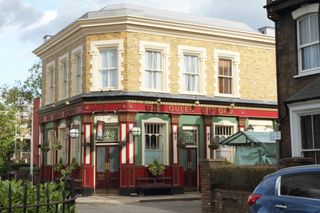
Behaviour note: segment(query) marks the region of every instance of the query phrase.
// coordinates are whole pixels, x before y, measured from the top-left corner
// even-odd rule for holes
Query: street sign
[[[270,136],[270,140],[272,141],[281,140],[281,131],[273,131],[275,132],[271,132]]]

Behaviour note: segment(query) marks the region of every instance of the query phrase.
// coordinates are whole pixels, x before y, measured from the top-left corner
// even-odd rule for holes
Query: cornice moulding
[[[42,58],[44,53],[64,40],[81,30],[83,30],[83,35],[88,35],[96,33],[120,32],[129,31],[138,31],[142,30],[146,32],[161,32],[165,30],[168,35],[187,34],[195,36],[189,36],[195,38],[201,36],[207,36],[215,38],[221,38],[218,40],[222,40],[226,39],[239,44],[239,40],[248,43],[253,43],[257,46],[270,46],[272,49],[275,44],[275,40],[274,37],[264,35],[264,34],[248,32],[237,30],[233,30],[209,26],[197,24],[193,24],[155,19],[137,17],[127,16],[121,17],[113,17],[93,19],[79,19],[60,31],[46,42],[34,50],[33,53]],[[110,30],[105,28],[98,32],[91,31],[93,29],[97,29],[97,27],[104,27],[106,26],[115,26]]]

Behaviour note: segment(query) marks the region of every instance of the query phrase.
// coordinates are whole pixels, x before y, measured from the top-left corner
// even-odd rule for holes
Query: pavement
[[[175,201],[197,200],[201,200],[201,194],[198,192],[185,192],[184,194],[168,195],[154,195],[140,196],[135,194],[135,195],[130,196],[110,195],[105,195],[101,194],[101,195],[96,194],[91,196],[86,196],[84,197],[80,196],[76,199],[76,203],[79,204],[126,204],[144,202],[154,202]]]

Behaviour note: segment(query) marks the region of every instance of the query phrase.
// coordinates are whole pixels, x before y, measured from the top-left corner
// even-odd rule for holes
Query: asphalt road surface
[[[153,202],[132,203],[128,204],[76,204],[77,210],[78,213],[101,213],[99,212],[108,213],[201,213],[201,200],[193,200],[191,201],[185,201]]]

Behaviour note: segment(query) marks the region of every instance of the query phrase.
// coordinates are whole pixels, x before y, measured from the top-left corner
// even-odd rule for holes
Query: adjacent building
[[[156,159],[166,167],[164,176],[170,181],[174,193],[199,189],[199,159],[226,158],[232,162],[233,152],[231,148],[222,147],[214,152],[208,146],[251,125],[258,131],[272,131],[278,115],[276,102],[275,37],[253,30],[244,23],[201,17],[126,4],[108,6],[98,11],[88,12],[53,36],[47,36],[45,42],[33,52],[42,59],[43,68],[42,97],[39,113],[39,149],[42,180],[52,180],[58,176],[53,166],[60,160],[67,165],[74,159],[80,166],[74,177],[81,180],[86,192],[96,192],[117,189],[121,195],[137,192],[139,179],[150,176],[146,166]],[[75,138],[70,137],[70,129],[77,129],[80,134]]]
[[[268,1],[266,6],[268,13],[268,17],[275,22],[276,34],[277,75],[279,114],[279,120],[282,137],[280,144],[280,148],[281,158],[296,157],[310,157],[314,159],[315,163],[320,163],[320,76],[319,11],[319,0],[276,0],[274,1]]]

